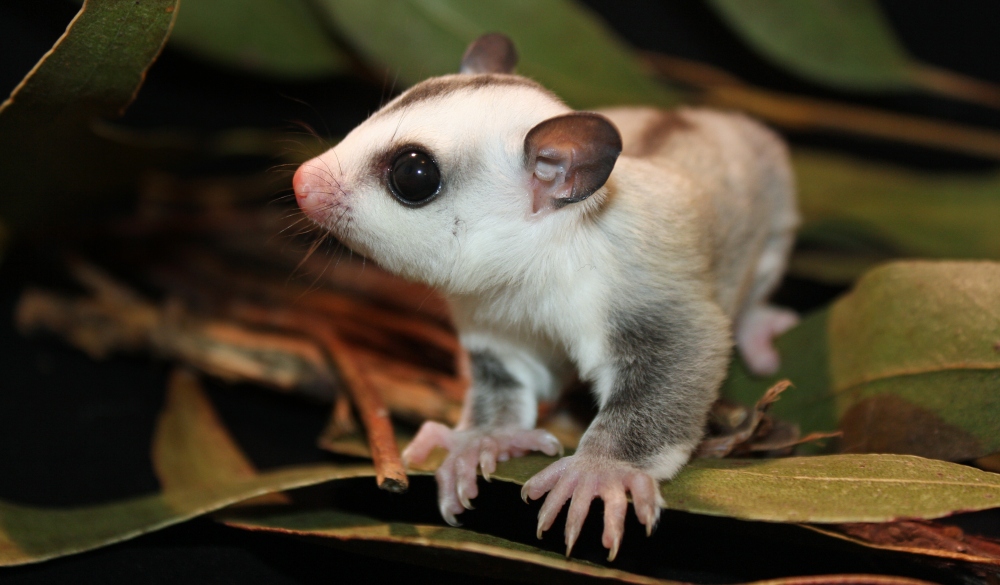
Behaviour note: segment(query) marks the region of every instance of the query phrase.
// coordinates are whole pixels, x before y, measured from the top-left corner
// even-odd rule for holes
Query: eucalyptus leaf
[[[679,104],[680,97],[664,88],[649,76],[631,50],[596,17],[578,4],[565,0],[508,0],[500,4],[475,0],[317,0],[336,26],[363,55],[387,68],[386,83],[390,90],[408,86],[432,76],[457,73],[460,60],[468,44],[483,33],[502,32],[513,38],[520,56],[518,72],[535,79],[577,108],[628,103],[667,106]]]
[[[184,3],[170,38],[171,45],[216,63],[254,73],[284,78],[312,78],[342,73],[348,68],[348,60],[336,45],[308,0],[203,0]]]
[[[904,518],[931,519],[959,512],[1000,507],[1000,475],[957,464],[905,455],[852,454],[766,459],[695,459],[675,478],[660,485],[667,509],[747,520],[824,523],[859,522],[881,522]],[[549,457],[530,455],[498,465],[493,478],[522,484],[552,461]]]
[[[669,584],[674,582],[645,576],[605,567],[484,533],[458,528],[384,521],[358,514],[325,507],[325,509],[260,511],[256,510],[225,510],[215,517],[233,528],[307,537],[315,537],[355,545],[352,549],[391,557],[394,561],[402,558],[416,562],[426,562],[429,550],[434,551],[435,565],[487,576],[516,571],[523,574],[524,569],[512,564],[529,565],[533,582],[549,582],[553,577],[563,581],[569,575],[577,582],[587,577],[636,584]],[[405,545],[405,548],[386,548],[387,544]]]
[[[288,489],[353,477],[374,476],[374,469],[367,465],[351,466],[316,465],[266,472],[254,478],[196,487],[140,497],[106,504],[71,508],[51,508],[26,506],[0,501],[0,566],[27,564],[90,550],[132,538],[206,514],[244,500]]]
[[[318,465],[294,467],[257,474],[233,441],[191,375],[181,372],[172,378],[166,407],[161,414],[153,444],[155,466],[164,488],[163,492],[105,504],[72,508],[43,508],[0,501],[0,566],[27,564],[85,551],[125,540],[209,513],[238,502],[274,494],[283,490],[339,479],[374,476],[376,471],[369,465]],[[267,502],[281,501],[271,497]]]
[[[993,540],[967,534],[954,525],[925,522],[904,522],[887,524],[850,524],[832,527],[803,525],[804,527],[829,537],[845,540],[864,547],[905,553],[980,565],[1000,567],[1000,545]],[[870,530],[875,539],[861,537]]]
[[[798,240],[811,249],[821,248],[845,260],[824,267],[822,256],[813,257],[811,264],[797,267],[798,271],[830,275],[824,280],[847,282],[875,262],[894,257],[915,257],[985,259],[1000,259],[1000,232],[997,228],[997,219],[1000,215],[1000,173],[992,172],[977,175],[923,173],[846,157],[799,151],[793,157],[799,192],[799,204],[804,222]]]
[[[730,27],[762,55],[792,72],[812,81],[850,90],[875,90],[904,89],[914,85],[914,70],[910,57],[895,35],[875,0],[710,0],[710,4]]]
[[[953,460],[975,459],[1000,449],[1000,264],[987,262],[894,263],[869,272],[850,293],[831,307],[829,324],[830,376],[841,414],[840,427],[844,432],[842,449],[855,452],[900,451]]]
[[[92,132],[91,125],[100,118],[118,116],[130,104],[165,42],[175,18],[179,0],[145,0],[141,2],[115,2],[88,0],[53,47],[35,66],[0,107],[0,178],[7,195],[0,199],[0,214],[13,229],[31,221],[51,217],[83,193],[95,193],[128,183],[135,178],[135,153],[124,147],[106,142]]]
[[[775,380],[789,378],[798,387],[788,390],[773,408],[774,416],[799,423],[805,432],[831,430],[835,426],[845,433],[838,448],[847,452],[883,452],[906,453],[957,461],[978,458],[1000,450],[1000,281],[1000,264],[992,262],[945,262],[917,261],[891,263],[873,270],[860,280],[854,290],[834,303],[830,309],[806,318],[801,325],[777,340],[784,365],[773,378],[755,379],[747,375],[741,364],[735,364],[722,390],[725,395],[746,402]]]

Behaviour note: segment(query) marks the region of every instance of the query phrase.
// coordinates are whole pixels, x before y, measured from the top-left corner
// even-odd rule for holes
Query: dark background
[[[116,358],[98,364],[54,338],[22,338],[12,326],[13,304],[26,284],[61,284],[61,277],[52,272],[52,252],[34,242],[16,241],[0,268],[0,498],[24,504],[63,506],[104,502],[159,489],[149,462],[150,438],[170,365],[142,357]],[[380,582],[392,579],[464,583],[472,561],[422,553],[435,568],[371,557],[377,550],[342,550],[317,542],[239,531],[200,519],[104,549],[27,567],[0,570],[1,583],[112,582],[133,583],[220,582],[261,583]],[[906,575],[942,582],[964,583],[962,574],[902,555],[876,552],[821,537],[794,526],[764,525],[667,512],[655,537],[647,541],[632,518],[617,567],[672,579],[719,583],[806,574],[858,572]],[[301,120],[330,137],[344,134],[378,107],[388,89],[377,83],[348,77],[310,83],[275,83],[214,68],[167,47],[123,122],[140,128],[179,127],[207,131],[251,126],[279,129]],[[1000,129],[998,111],[915,93],[875,96],[837,92],[791,77],[756,56],[699,1],[585,0],[633,45],[716,65],[757,86]],[[889,0],[881,2],[904,44],[922,61],[1000,84],[997,55],[1000,3],[985,0],[956,3],[925,0]],[[207,382],[214,402],[246,451],[260,468],[331,459],[313,446],[328,414],[324,406],[246,386],[228,386]],[[62,33],[79,5],[61,0],[4,0],[0,5],[0,93],[7,94]],[[370,480],[308,490],[297,498],[315,504],[334,497],[338,505],[380,517],[439,524],[432,480],[417,477],[409,495],[394,496],[378,492]],[[838,150],[921,169],[974,171],[994,168],[993,162],[921,148],[853,137],[802,133],[788,136],[794,143]],[[515,486],[490,484],[477,501],[477,510],[462,515],[468,526],[531,544],[538,505],[521,506]],[[779,295],[781,301],[803,311],[827,302],[840,289],[788,280]],[[186,175],[260,171],[272,162],[250,158],[221,161],[175,169]],[[574,556],[599,561],[600,522],[589,521]],[[997,534],[1000,518],[996,513],[968,515],[954,520],[964,526]],[[541,546],[561,550],[561,519]],[[489,582],[517,578],[516,571],[475,578]]]

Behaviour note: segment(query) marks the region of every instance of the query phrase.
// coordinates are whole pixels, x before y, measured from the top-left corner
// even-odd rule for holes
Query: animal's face
[[[293,182],[300,205],[309,217],[350,247],[395,272],[437,285],[450,284],[459,275],[516,245],[533,223],[531,172],[525,166],[524,138],[536,123],[569,110],[555,98],[530,80],[511,75],[455,75],[432,79],[416,86],[357,127],[336,147],[300,167]]]
[[[567,238],[560,216],[572,216],[574,212],[558,211],[572,204],[575,209],[606,182],[621,148],[620,135],[610,122],[599,115],[572,112],[556,97],[533,81],[509,73],[517,59],[512,45],[504,38],[489,34],[473,43],[463,59],[462,74],[433,78],[411,88],[356,128],[338,146],[301,166],[293,180],[296,197],[306,215],[345,244],[398,274],[456,292],[473,292],[522,277],[524,264],[555,238]]]

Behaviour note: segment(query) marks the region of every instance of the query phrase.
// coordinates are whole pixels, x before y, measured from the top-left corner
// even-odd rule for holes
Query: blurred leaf
[[[355,545],[351,549],[399,560],[426,563],[432,549],[436,566],[487,576],[516,572],[522,575],[530,569],[531,582],[548,582],[552,579],[565,580],[567,575],[576,580],[588,577],[640,584],[668,584],[673,582],[616,570],[491,535],[458,528],[384,521],[361,515],[328,508],[319,510],[257,511],[253,510],[223,511],[217,517],[230,527],[290,535],[317,537]],[[387,548],[387,544],[406,545],[405,548]]]
[[[915,61],[901,44],[875,0],[709,0],[715,10],[744,40],[769,60],[810,81],[852,91],[878,91],[917,88],[995,108],[1000,107],[1000,87],[991,83]]]
[[[105,504],[71,508],[49,508],[21,505],[0,501],[0,566],[27,564],[90,550],[132,538],[203,515],[241,501],[278,491],[352,477],[375,476],[371,466],[351,466],[314,465],[289,468],[264,473],[252,479],[192,487]]]
[[[165,409],[161,414],[153,444],[155,466],[164,488],[163,492],[112,503],[74,508],[43,508],[0,501],[0,566],[26,564],[85,551],[125,540],[199,516],[238,502],[269,495],[265,502],[275,502],[274,492],[346,478],[375,476],[371,465],[336,466],[332,465],[298,466],[257,474],[230,437],[191,376],[183,372],[175,375],[171,383]]]
[[[805,222],[799,237],[800,242],[873,259],[906,256],[944,257],[977,259],[1000,259],[1000,232],[996,221],[1000,216],[1000,174],[993,172],[981,175],[947,175],[924,173],[837,156],[798,152],[793,158],[799,189],[799,205]],[[868,267],[865,263],[859,263],[858,268]]]
[[[169,381],[165,407],[159,418],[152,443],[152,461],[154,470],[169,501],[175,493],[190,489],[213,490],[216,485],[241,481],[258,476],[258,472],[235,442],[209,402],[193,370],[177,366]],[[285,503],[289,501],[283,494],[276,492],[253,498],[254,503]]]
[[[849,541],[865,547],[901,552],[963,562],[1000,567],[1000,542],[966,534],[959,527],[935,522],[903,521],[883,524],[845,524],[828,527],[824,526],[804,526],[807,528],[828,536]]]
[[[852,134],[940,149],[974,156],[1000,159],[1000,133],[987,129],[838,102],[811,98],[759,89],[744,85],[725,85],[711,88],[704,92],[702,99],[705,105],[725,109],[737,108],[783,128],[799,131],[810,130]]]
[[[320,17],[307,0],[202,0],[184,3],[170,38],[171,45],[222,65],[271,76],[286,78],[312,78],[343,73],[348,67],[348,60],[332,41],[321,21]]]
[[[147,0],[139,2],[107,2],[88,0],[55,45],[30,72],[0,107],[0,181],[8,195],[0,199],[0,214],[15,228],[30,220],[36,220],[54,214],[82,192],[96,192],[134,179],[134,170],[130,175],[128,160],[136,155],[123,148],[110,145],[95,136],[89,127],[96,119],[120,115],[132,100],[142,83],[148,68],[157,57],[172,26],[179,0]]]
[[[741,364],[735,364],[722,390],[727,397],[746,402],[776,380],[788,378],[795,384],[772,409],[776,416],[801,424],[804,432],[831,430],[835,424],[845,433],[839,447],[842,451],[908,453],[950,460],[974,459],[1000,450],[1000,402],[997,398],[1000,378],[1000,264],[987,262],[923,262],[896,262],[873,270],[828,310],[814,315],[778,340],[784,366],[771,378],[757,379],[749,377]]]
[[[728,24],[752,46],[769,59],[803,77],[817,82],[854,90],[878,90],[907,88],[912,85],[911,60],[874,0],[710,0],[710,4]]]
[[[535,79],[577,108],[626,103],[667,106],[679,104],[680,98],[657,83],[648,75],[633,52],[597,18],[580,6],[567,0],[507,0],[499,10],[495,3],[472,0],[317,0],[338,28],[361,53],[388,68],[386,83],[394,88],[411,85],[429,77],[458,72],[460,60],[468,44],[480,35],[489,32],[504,32],[513,39],[521,57],[517,72]]]
[[[782,358],[780,373],[771,377],[763,378],[752,376],[738,357],[732,360],[729,374],[720,392],[723,396],[746,405],[754,404],[761,394],[778,380],[789,379],[793,384],[771,408],[771,412],[776,418],[799,424],[803,433],[831,431],[837,428],[837,414],[832,406],[832,393],[828,370],[828,359],[829,353],[827,335],[828,311],[823,310],[804,317],[799,325],[777,339],[776,346]],[[797,449],[797,453],[818,453],[821,449],[815,444],[804,444]]]

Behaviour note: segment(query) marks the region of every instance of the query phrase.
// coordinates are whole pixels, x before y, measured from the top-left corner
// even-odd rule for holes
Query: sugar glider
[[[457,428],[427,422],[404,453],[406,462],[420,462],[439,445],[450,452],[437,474],[441,516],[452,525],[477,494],[477,468],[488,479],[498,462],[536,450],[553,456],[562,451],[557,439],[535,426],[539,399],[551,399],[574,373],[591,384],[599,410],[574,454],[557,460],[523,485],[524,500],[547,496],[539,514],[538,535],[549,528],[565,502],[571,501],[564,531],[568,556],[595,497],[604,500],[604,543],[612,560],[620,549],[629,493],[638,519],[650,533],[658,521],[662,501],[657,484],[677,474],[700,441],[734,345],[754,372],[772,373],[780,363],[771,338],[796,324],[795,314],[765,304],[784,269],[798,221],[787,149],[774,133],[743,115],[702,109],[615,108],[596,112],[575,112],[535,81],[512,73],[518,57],[509,38],[494,33],[475,40],[462,59],[461,72],[418,83],[373,114],[332,149],[300,166],[292,180],[298,203],[307,216],[346,245],[398,275],[437,287],[449,300],[462,343],[471,357],[473,381]]]

